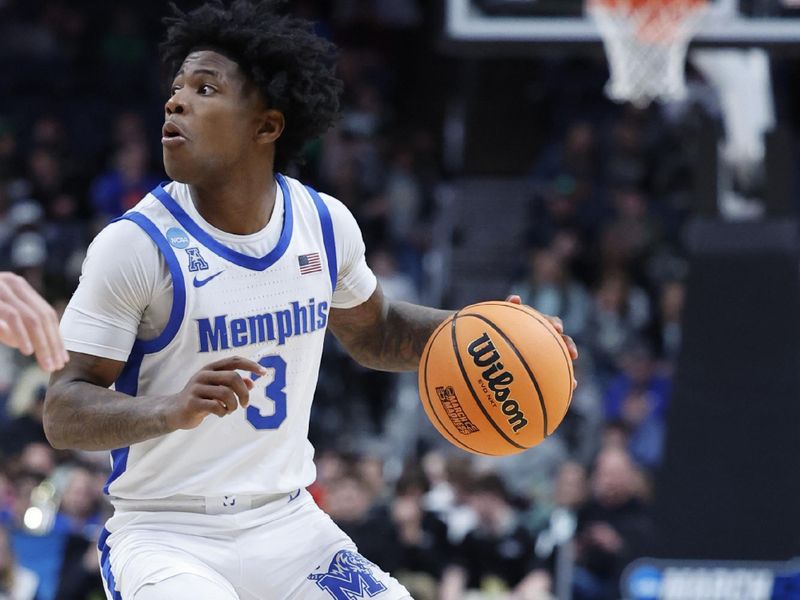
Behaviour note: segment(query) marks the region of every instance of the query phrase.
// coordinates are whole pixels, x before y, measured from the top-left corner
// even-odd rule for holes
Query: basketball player
[[[116,509],[99,542],[103,577],[110,600],[352,600],[365,597],[393,600],[411,597],[397,581],[358,554],[354,545],[315,504],[305,489],[314,479],[313,450],[306,436],[326,328],[332,331],[356,361],[379,370],[414,370],[429,334],[450,313],[385,299],[364,259],[364,245],[355,219],[342,204],[280,173],[307,143],[336,121],[341,84],[332,74],[330,45],[312,34],[309,23],[277,14],[277,1],[236,0],[229,8],[216,1],[170,19],[163,54],[172,79],[162,138],[164,165],[173,182],[157,187],[129,212],[98,235],[88,253],[80,284],[61,322],[71,363],[52,378],[44,412],[47,436],[56,448],[111,449],[113,470],[105,489]]]
[[[26,357],[34,353],[40,367],[48,373],[62,369],[69,359],[59,330],[57,314],[23,277],[10,272],[0,272],[0,343],[20,350]]]

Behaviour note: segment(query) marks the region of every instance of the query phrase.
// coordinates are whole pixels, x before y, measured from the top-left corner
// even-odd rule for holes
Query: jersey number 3
[[[266,386],[265,393],[266,398],[274,403],[274,414],[264,416],[256,406],[248,405],[246,412],[246,419],[258,430],[278,429],[287,416],[287,400],[285,391],[286,381],[286,363],[280,355],[270,355],[261,358],[258,362],[264,367],[273,371],[273,380]],[[251,375],[254,381],[260,378],[255,375]]]

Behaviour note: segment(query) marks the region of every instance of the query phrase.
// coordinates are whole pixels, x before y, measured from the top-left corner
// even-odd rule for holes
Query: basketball
[[[430,337],[422,354],[419,371],[420,397],[428,417],[439,432],[454,445],[472,453],[497,456],[516,454],[537,445],[554,432],[566,414],[573,393],[573,369],[568,350],[559,333],[540,313],[528,307],[506,302],[493,301],[467,306],[441,324]]]

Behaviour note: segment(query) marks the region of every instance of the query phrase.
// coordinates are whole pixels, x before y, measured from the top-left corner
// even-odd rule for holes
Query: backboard
[[[488,43],[575,44],[600,42],[601,38],[596,26],[584,13],[583,0],[446,0],[446,31],[449,41],[457,43],[483,42]],[[712,6],[694,40],[694,44],[716,46],[774,46],[800,49],[800,0],[712,0]]]

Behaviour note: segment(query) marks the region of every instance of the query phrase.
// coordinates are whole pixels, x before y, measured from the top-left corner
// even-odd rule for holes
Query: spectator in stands
[[[501,478],[510,497],[517,498],[522,502],[533,502],[533,510],[528,514],[535,517],[538,511],[537,502],[551,493],[554,476],[558,468],[569,456],[566,441],[560,431],[545,440],[537,446],[536,452],[523,452],[501,457],[475,456],[472,460],[474,470],[479,477],[488,474],[496,474]],[[534,519],[528,523],[534,530],[542,524]]]
[[[375,498],[373,492],[365,478],[355,469],[351,469],[329,485],[327,489],[324,508],[337,525],[353,540],[362,555],[388,571],[395,571],[399,558],[394,530],[385,506],[375,504]]]
[[[368,451],[362,451],[359,456],[355,459],[355,466],[358,472],[359,477],[367,487],[372,500],[372,504],[381,507],[385,505],[390,491],[387,486],[386,479],[384,472],[384,462],[380,455],[380,450],[376,447]]]
[[[646,188],[648,183],[650,154],[645,134],[645,112],[629,107],[611,127],[611,144],[607,151],[607,172],[609,180],[615,185],[625,185]]]
[[[528,244],[534,246],[548,245],[558,232],[564,229],[580,231],[582,237],[588,239],[592,237],[604,212],[603,207],[593,196],[596,191],[591,181],[577,178],[569,174],[561,173],[536,190],[532,200]]]
[[[426,208],[426,197],[424,184],[418,171],[420,170],[412,143],[398,142],[386,168],[385,195],[387,202],[386,214],[387,220],[387,231],[393,250],[401,271],[411,276],[414,281],[420,281],[421,253],[428,242],[426,229],[421,226],[422,216]],[[418,144],[424,145],[424,135],[420,134]]]
[[[554,571],[557,548],[571,542],[577,523],[578,514],[582,511],[589,499],[588,478],[587,470],[582,464],[568,460],[561,465],[556,475],[551,501],[548,507],[549,513],[546,527],[538,533],[536,543],[536,555],[538,559],[547,563],[551,571]]]
[[[577,177],[587,178],[592,180],[597,177],[601,164],[598,159],[596,133],[594,126],[588,121],[577,121],[570,124],[562,140],[546,148],[534,169],[534,176],[537,180],[544,181],[551,180],[562,172]]]
[[[101,490],[96,486],[97,481],[93,473],[84,466],[78,465],[70,468],[64,488],[61,495],[58,517],[70,532],[82,535],[89,539],[96,538],[102,525],[100,506],[101,500]]]
[[[64,546],[57,600],[82,600],[94,592],[100,597],[104,595],[100,574],[100,568],[97,559],[97,541],[106,515],[101,515],[101,491],[91,470],[81,465],[70,468],[61,498],[57,519],[56,528],[68,532]]]
[[[616,358],[625,346],[643,334],[650,322],[651,314],[649,299],[644,291],[632,283],[627,271],[613,270],[603,274],[594,292],[593,305],[590,326],[591,333],[588,339],[588,345],[595,362],[595,367],[603,386],[616,371]]]
[[[560,467],[557,474],[554,488],[553,501],[555,507],[566,509],[576,514],[582,509],[589,497],[588,478],[587,470],[582,464],[572,461],[566,461]]]
[[[85,600],[89,598],[103,598],[105,594],[100,571],[100,566],[97,556],[97,540],[86,540],[77,536],[69,536],[64,552],[64,559],[60,575],[60,582],[56,598],[58,600]]]
[[[469,501],[478,516],[478,524],[455,549],[453,562],[445,571],[442,582],[441,600],[457,600],[462,599],[466,590],[481,590],[485,592],[507,592],[512,599],[537,598],[550,589],[550,575],[536,559],[534,550],[535,540],[532,534],[521,525],[517,511],[511,504],[509,495],[501,478],[493,473],[478,478],[471,488]]]
[[[622,571],[640,552],[653,533],[653,524],[649,509],[640,498],[641,478],[631,457],[623,448],[608,448],[600,453],[597,459],[594,472],[590,480],[591,494],[590,500],[579,514],[576,538],[576,564],[573,599],[578,600],[606,600],[619,597],[617,587]]]
[[[538,247],[531,251],[526,278],[512,286],[510,293],[520,295],[523,303],[532,306],[545,313],[559,315],[574,339],[580,342],[585,334],[591,311],[591,298],[583,285],[572,278],[566,259],[553,245],[546,247]]]
[[[65,128],[63,120],[53,114],[44,113],[35,120],[31,128],[31,132],[30,145],[35,148],[51,151],[55,156],[62,156],[66,150],[67,145]]]
[[[425,495],[424,506],[447,524],[448,539],[451,544],[457,544],[477,525],[477,516],[468,501],[475,476],[470,458],[463,455],[453,455],[449,457],[442,452],[431,451],[422,458],[423,469],[430,484],[430,489]]]
[[[14,253],[15,242],[19,236],[28,233],[38,233],[44,221],[44,210],[38,201],[30,199],[21,199],[10,205],[3,221],[4,228],[0,240],[0,252],[2,252],[2,268],[12,270],[16,267]]]
[[[50,484],[45,482],[55,467],[53,449],[43,444],[31,444],[21,453],[16,472],[12,478],[15,489],[15,497],[10,510],[0,521],[5,521],[11,535],[12,545],[19,564],[35,573],[39,581],[37,600],[54,600],[59,583],[59,575],[63,560],[65,546],[68,535],[63,529],[55,527],[55,512],[57,508]]]
[[[28,170],[26,177],[30,187],[29,195],[45,207],[51,204],[59,194],[63,193],[67,186],[67,174],[62,156],[50,145],[33,148],[27,156]]]
[[[5,425],[0,426],[0,454],[6,457],[16,456],[31,444],[38,443],[49,447],[44,432],[42,421],[43,410],[46,387],[46,379],[32,379],[40,373],[46,378],[46,374],[42,372],[37,368],[32,367],[25,372],[29,377],[22,377],[12,393],[9,404],[12,417]]]
[[[559,437],[565,445],[567,454],[569,459],[585,464],[591,463],[596,455],[600,444],[604,422],[601,391],[599,384],[595,377],[589,355],[585,353],[576,365],[576,378],[580,383],[574,392],[570,407],[557,431]]]
[[[10,251],[11,265],[14,271],[25,279],[30,286],[39,294],[45,293],[46,277],[45,264],[47,257],[46,241],[39,231],[29,231],[20,233],[13,238]]]
[[[619,421],[625,426],[628,434],[628,448],[632,456],[639,464],[649,468],[657,467],[661,461],[665,431],[665,418],[671,387],[670,379],[658,372],[655,358],[648,344],[641,340],[633,342],[625,348],[620,357],[621,373],[610,381],[604,397],[604,407],[606,420],[610,422]]]
[[[123,143],[115,152],[114,167],[93,181],[91,195],[93,208],[97,216],[102,220],[108,221],[121,215],[135,204],[159,183],[159,178],[149,172],[149,160],[147,147],[143,141],[134,139]]]
[[[419,302],[419,295],[413,280],[410,276],[398,270],[396,258],[388,248],[379,246],[369,252],[368,262],[376,276],[386,297],[409,302]]]
[[[611,193],[615,215],[603,228],[600,236],[601,270],[626,270],[636,276],[642,276],[645,270],[647,258],[653,254],[661,238],[661,233],[657,221],[650,212],[647,198],[642,191],[634,188],[618,188]]]
[[[442,574],[446,557],[450,552],[446,525],[432,513],[424,509],[423,498],[428,489],[428,482],[421,472],[412,469],[406,471],[396,484],[394,497],[391,503],[390,514],[395,531],[399,552],[398,562],[394,572],[399,581],[405,585],[415,600],[436,600],[438,591],[438,582]]]
[[[51,476],[54,472],[56,468],[56,461],[55,450],[46,442],[34,442],[26,445],[19,454],[16,462],[20,472],[34,479],[43,480]]]
[[[145,122],[143,117],[140,113],[133,111],[125,111],[118,114],[114,120],[112,138],[113,145],[118,148],[129,142],[134,141],[143,143],[147,143],[148,139]]]

